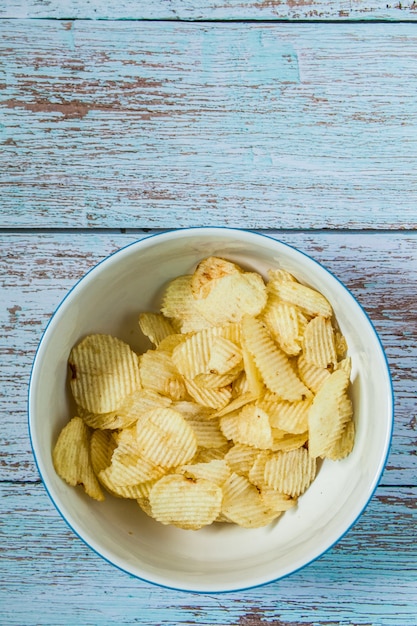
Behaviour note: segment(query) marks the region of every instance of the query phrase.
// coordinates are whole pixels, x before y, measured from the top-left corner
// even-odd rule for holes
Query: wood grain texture
[[[50,316],[66,293],[85,272],[111,252],[144,236],[143,233],[111,234],[91,232],[74,234],[62,233],[30,235],[30,233],[0,235],[0,286],[5,305],[0,311],[1,394],[2,398],[0,440],[0,480],[37,481],[38,476],[32,457],[27,431],[26,398],[31,365],[38,342]],[[295,246],[322,262],[348,286],[366,310],[379,333],[387,354],[393,378],[395,394],[395,430],[391,453],[382,481],[382,485],[413,485],[417,483],[416,442],[417,417],[416,412],[417,306],[416,298],[417,274],[417,234],[285,233],[269,233],[285,242]]]
[[[93,19],[199,20],[243,20],[247,19],[262,20],[270,19],[281,20],[417,20],[417,5],[415,0],[390,1],[382,0],[357,0],[353,2],[346,0],[205,0],[152,0],[152,2],[132,2],[128,0],[120,0],[110,3],[104,3],[99,0],[24,0],[3,0],[0,10],[0,17],[18,18]]]
[[[227,594],[195,594],[159,589],[115,569],[87,548],[68,528],[53,507],[41,484],[23,485],[3,483],[0,487],[3,527],[1,570],[3,582],[0,591],[2,610],[1,622],[10,626],[56,626],[126,624],[173,626],[260,626],[266,624],[274,626],[338,626],[415,626],[415,567],[417,556],[415,537],[415,511],[416,489],[380,487],[361,517],[345,537],[319,560],[286,579],[252,590]]]
[[[414,24],[275,24],[139,22],[79,21],[35,20],[1,20],[0,25],[0,187],[2,194],[0,227],[147,228],[227,224],[252,228],[379,228],[416,228],[417,156],[417,33]]]

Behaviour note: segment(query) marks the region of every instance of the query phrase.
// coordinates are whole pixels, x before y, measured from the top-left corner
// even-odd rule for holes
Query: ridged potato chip
[[[192,428],[182,414],[170,408],[153,410],[138,420],[136,427],[138,446],[141,455],[155,464],[168,468],[189,462],[194,456],[197,450],[197,438]]]
[[[313,393],[317,393],[323,384],[330,376],[330,372],[327,368],[319,367],[306,361],[304,353],[302,353],[298,358],[297,363],[299,376],[303,382]]]
[[[227,479],[231,475],[231,470],[225,459],[215,459],[205,462],[195,462],[191,464],[184,465],[178,468],[177,472],[189,477],[196,479],[204,479],[209,480],[219,486],[222,486]]]
[[[279,451],[271,454],[265,463],[264,476],[264,481],[266,485],[280,492],[292,497],[298,497],[307,489],[315,477],[316,473],[316,460],[309,455],[308,451],[303,447],[293,450],[283,452]]]
[[[247,476],[260,452],[260,450],[249,445],[237,443],[230,448],[225,455],[224,458],[232,471],[237,474]]]
[[[169,474],[157,481],[150,491],[149,500],[152,517],[163,524],[170,524],[182,529],[197,530],[214,522],[220,513],[222,500],[222,489],[212,481],[200,478],[190,478],[180,474]]]
[[[53,463],[57,474],[71,486],[82,485],[86,493],[92,498],[99,501],[104,500],[104,496],[94,472],[90,455],[90,433],[89,429],[80,417],[74,416],[70,421],[61,431],[57,441],[53,450]]]
[[[175,333],[175,328],[170,320],[160,313],[146,312],[140,314],[138,321],[142,333],[156,346],[157,346],[167,337]]]
[[[333,313],[331,305],[323,295],[315,290],[298,282],[288,281],[283,281],[276,285],[274,291],[283,301],[288,302],[297,306],[308,315],[313,316],[319,315],[330,318]]]
[[[259,320],[246,316],[242,321],[242,330],[245,343],[249,350],[252,354],[266,386],[278,395],[283,399],[291,401],[296,401],[310,395],[310,391],[302,382],[298,377],[285,354],[275,343]]]
[[[216,326],[222,325],[227,323],[240,321],[244,315],[258,315],[262,310],[266,302],[266,287],[262,278],[259,274],[248,272],[240,272],[227,275],[216,281],[205,298],[201,299],[195,300],[196,306],[199,312],[211,325]]]
[[[310,399],[295,401],[297,402],[289,402],[281,399],[269,391],[263,398],[258,401],[259,406],[268,414],[271,427],[284,431],[288,433],[299,434],[306,432],[308,429],[308,414],[311,403]]]
[[[310,320],[305,329],[304,334],[304,356],[307,363],[311,363],[317,367],[323,368],[334,367],[337,361],[335,343],[334,330],[330,319],[318,316]]]
[[[259,490],[244,477],[234,473],[233,472],[223,485],[223,499],[221,511],[224,518],[245,528],[256,528],[265,526],[278,517],[277,511],[271,511],[264,503],[261,497]]]
[[[68,361],[71,374],[70,385],[76,403],[88,411],[99,414],[118,410],[126,397],[136,390],[140,385],[139,369],[137,356],[126,343],[112,336],[103,334],[94,334],[86,337],[72,349]]]
[[[195,299],[193,295],[191,285],[192,275],[184,275],[176,278],[169,283],[165,291],[161,311],[165,317],[174,319],[174,324],[177,323],[183,333],[195,331],[211,326],[207,320],[202,316],[197,308]]]
[[[270,297],[266,306],[262,314],[262,318],[271,334],[273,338],[284,352],[289,355],[298,355],[302,348],[302,344],[304,328],[300,323],[300,312],[298,308],[290,303],[284,302],[275,297]]]
[[[186,391],[184,383],[173,361],[172,355],[167,352],[160,350],[149,350],[140,357],[140,374],[143,387],[175,400],[186,399]]]
[[[309,452],[312,457],[325,457],[329,450],[334,446],[336,442],[341,436],[347,422],[351,419],[353,412],[351,402],[347,394],[349,383],[349,378],[344,370],[335,370],[320,388],[312,403],[309,412]]]

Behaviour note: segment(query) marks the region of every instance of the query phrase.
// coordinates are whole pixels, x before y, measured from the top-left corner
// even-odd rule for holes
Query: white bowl
[[[152,236],[123,248],[100,263],[78,282],[61,303],[45,331],[35,358],[31,377],[29,399],[29,428],[34,455],[46,490],[59,512],[76,534],[102,557],[122,570],[147,581],[176,589],[209,592],[231,591],[260,585],[291,574],[319,557],[344,535],[360,516],[375,491],[387,459],[393,428],[393,402],[391,382],[385,355],[377,334],[364,311],[346,287],[322,266],[305,254],[270,237],[241,230],[217,228],[198,228],[168,232]],[[67,360],[71,347],[86,334],[96,332],[111,333],[130,343],[138,352],[143,348],[137,322],[138,312],[157,308],[162,288],[171,278],[190,272],[197,262],[208,255],[224,256],[264,275],[270,267],[281,267],[290,271],[300,280],[321,291],[333,306],[337,320],[347,341],[352,362],[352,389],[356,428],[354,451],[345,460],[337,462],[325,461],[313,483],[296,506],[271,525],[260,529],[246,529],[227,524],[216,524],[198,531],[186,531],[162,525],[146,516],[134,501],[106,497],[105,503],[96,502],[87,497],[80,488],[71,488],[58,477],[53,467],[51,453],[60,430],[72,415],[72,405],[67,386]]]

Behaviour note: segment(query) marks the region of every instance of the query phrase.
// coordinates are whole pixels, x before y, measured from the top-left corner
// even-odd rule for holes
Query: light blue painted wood
[[[153,626],[234,626],[289,625],[415,626],[416,587],[415,488],[379,488],[361,518],[345,537],[323,557],[303,570],[283,580],[252,590],[227,594],[193,594],[162,589],[140,581],[115,569],[89,550],[68,528],[53,507],[41,484],[20,487],[3,484],[0,488],[3,525],[0,599],[2,606],[2,623],[12,626],[90,626],[138,624]]]
[[[26,410],[26,397],[31,365],[37,345],[49,318],[67,292],[86,271],[113,251],[142,237],[143,233],[132,234],[79,233],[7,234],[0,235],[0,284],[4,305],[0,310],[0,336],[2,405],[0,411],[0,448],[6,452],[0,466],[0,480],[34,481],[38,479],[28,440]],[[271,231],[271,235],[299,248],[323,263],[347,285],[365,308],[379,332],[387,353],[392,372],[395,392],[395,426],[394,439],[388,465],[382,479],[382,485],[417,485],[417,467],[414,441],[416,394],[416,371],[417,351],[415,339],[417,332],[416,290],[417,286],[417,234],[395,233],[386,234],[320,233],[287,233]]]
[[[167,227],[222,224],[260,228],[415,228],[416,224],[417,156],[417,33],[414,24],[195,24],[167,22],[62,22],[51,20],[7,20],[0,23],[0,61],[3,75],[0,102],[1,127],[0,178],[3,193],[0,227]]]
[[[121,0],[109,3],[98,0],[3,0],[0,9],[0,17],[29,18],[126,19],[144,19],[193,20],[279,19],[298,20],[302,19],[315,20],[417,20],[417,6],[414,0],[403,0],[399,2],[387,2],[383,0],[356,0],[352,3],[345,0],[171,0],[152,0],[152,2]]]

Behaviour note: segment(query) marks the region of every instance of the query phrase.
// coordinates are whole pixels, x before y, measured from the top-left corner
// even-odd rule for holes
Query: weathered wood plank
[[[0,113],[0,184],[2,192],[0,227],[160,227],[224,224],[260,228],[414,228],[417,224],[417,169],[410,165],[417,160],[417,33],[414,24],[245,24],[28,20],[0,21]]]
[[[1,566],[3,574],[1,590],[2,622],[8,625],[67,626],[71,624],[109,624],[184,625],[259,626],[266,623],[282,626],[353,624],[357,626],[414,626],[416,565],[415,516],[416,489],[398,488],[379,488],[362,516],[346,536],[323,557],[303,570],[281,581],[253,590],[220,595],[190,594],[161,590],[118,571],[88,549],[66,526],[50,502],[42,485],[20,485],[4,483],[0,485],[3,529]]]
[[[417,6],[415,0],[388,2],[380,0],[357,0],[353,3],[346,0],[208,0],[204,2],[200,0],[154,0],[150,3],[121,0],[111,3],[105,3],[101,0],[67,0],[64,4],[59,0],[4,0],[0,9],[0,17],[14,18],[97,19],[196,20],[242,20],[246,19],[319,20],[413,20],[417,19]]]
[[[26,393],[31,365],[38,342],[50,316],[66,293],[84,273],[105,256],[118,248],[142,237],[144,233],[113,234],[89,232],[83,233],[4,234],[0,236],[0,286],[4,305],[0,310],[1,393],[2,398],[0,440],[0,479],[37,481],[38,477],[33,461],[27,434]],[[280,233],[273,231],[274,236],[303,250],[322,262],[348,286],[366,309],[379,333],[386,350],[392,372],[396,397],[396,418],[393,444],[387,468],[382,479],[382,484],[411,485],[417,482],[415,449],[416,412],[416,378],[415,365],[417,354],[416,342],[417,332],[416,290],[417,262],[417,234],[403,233],[390,234],[318,233]]]

